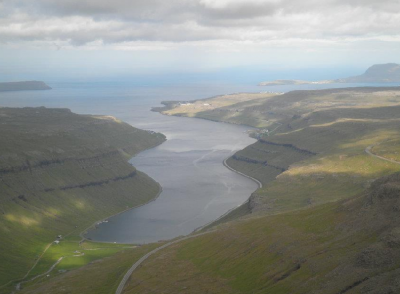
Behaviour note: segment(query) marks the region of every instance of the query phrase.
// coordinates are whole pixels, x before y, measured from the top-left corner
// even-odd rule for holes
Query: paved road
[[[208,231],[210,232],[206,232],[198,234],[185,237],[165,244],[159,247],[148,253],[142,257],[134,264],[133,265],[124,276],[119,285],[115,293],[116,294],[121,294],[128,280],[134,271],[147,259],[152,255],[157,252],[169,246],[185,240],[203,235],[211,232],[213,231]],[[226,160],[223,161],[224,166],[231,170],[232,171],[250,179],[256,182],[259,186],[259,188],[262,188],[262,183],[258,180],[252,177],[238,171],[229,166],[226,162]],[[208,225],[200,227],[203,228]],[[226,215],[225,213],[224,216]]]
[[[135,263],[133,265],[124,276],[119,285],[115,293],[117,294],[121,294],[128,280],[134,271],[147,259],[152,255],[165,248],[169,246],[180,242],[189,239],[210,233],[213,231],[208,231],[210,232],[206,232],[198,234],[185,237],[165,244],[159,247],[148,253],[142,257]]]
[[[393,163],[398,164],[400,164],[400,162],[399,161],[391,160],[393,159],[388,159],[384,157],[377,155],[373,153],[372,153],[371,149],[376,145],[370,145],[372,146],[368,146],[365,150],[365,152],[371,156]]]
[[[243,176],[252,180],[258,184],[260,189],[263,187],[262,183],[258,180],[252,177],[238,171],[229,166],[226,161],[228,160],[226,158],[223,162],[223,165],[232,171]]]

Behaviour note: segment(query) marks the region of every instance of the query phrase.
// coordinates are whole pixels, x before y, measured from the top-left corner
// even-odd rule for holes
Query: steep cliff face
[[[111,117],[78,115],[64,109],[28,108],[19,109],[7,108],[0,108],[0,135],[1,139],[0,152],[0,285],[23,276],[34,262],[36,256],[58,235],[65,235],[72,232],[78,233],[95,221],[150,200],[156,196],[159,190],[158,184],[129,164],[127,160],[136,153],[162,143],[166,138],[160,134],[154,134],[134,128]]]

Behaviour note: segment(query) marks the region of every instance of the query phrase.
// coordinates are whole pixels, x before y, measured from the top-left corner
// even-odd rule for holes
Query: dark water
[[[164,116],[150,111],[150,107],[159,105],[162,100],[189,100],[236,92],[287,91],[295,89],[306,89],[341,87],[345,85],[314,85],[267,87],[261,88],[256,86],[213,82],[180,84],[176,83],[157,84],[152,81],[139,83],[114,81],[109,83],[52,83],[53,90],[0,93],[0,106],[20,107],[31,106],[66,107],[77,113],[100,114],[112,115],[137,127],[164,133],[169,141],[155,148],[141,153],[130,161],[133,165],[153,178],[161,184],[163,191],[157,200],[146,205],[111,218],[108,223],[103,223],[95,230],[89,232],[87,236],[97,241],[140,243],[156,241],[190,233],[196,228],[216,219],[229,210],[243,203],[258,186],[248,179],[228,170],[222,165],[222,161],[236,151],[254,142],[245,132],[249,128],[195,119]]]

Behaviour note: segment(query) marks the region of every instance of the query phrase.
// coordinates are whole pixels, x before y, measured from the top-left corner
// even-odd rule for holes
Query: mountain
[[[365,73],[361,75],[357,76],[332,80],[313,81],[295,80],[278,80],[262,82],[258,85],[263,86],[292,85],[311,84],[321,84],[344,83],[400,83],[400,65],[395,63],[388,63],[386,64],[380,64],[374,65],[367,69]]]
[[[400,245],[400,218],[398,212],[400,208],[400,174],[396,174],[376,180],[369,189],[353,198],[307,209],[268,216],[263,216],[225,225],[218,230],[205,235],[182,242],[167,248],[144,263],[133,273],[124,290],[123,294],[150,293],[226,293],[245,294],[252,293],[263,294],[267,293],[318,294],[345,294],[366,293],[371,294],[400,293],[399,277]],[[53,284],[53,290],[57,289],[61,284]]]
[[[363,87],[309,91],[296,91],[276,95],[264,93],[251,94],[247,93],[227,95],[183,103],[165,102],[165,108],[154,109],[168,115],[187,116],[259,127],[254,134],[258,141],[233,155],[226,162],[229,166],[262,182],[263,187],[254,192],[247,203],[204,230],[206,234],[171,245],[152,255],[133,272],[124,289],[123,294],[146,293],[229,293],[243,294],[254,293],[311,294],[399,293],[400,237],[399,227],[400,191],[400,87]],[[21,294],[57,293],[60,288],[69,293],[114,293],[118,283],[129,267],[125,262],[130,257],[132,264],[140,258],[138,251],[116,255],[26,287]]]
[[[400,87],[383,88],[364,87],[310,91],[294,91],[280,95],[260,97],[260,94],[242,94],[244,101],[218,108],[198,109],[196,104],[169,106],[162,112],[171,115],[189,116],[261,127],[255,135],[259,141],[238,152],[226,161],[229,166],[262,182],[263,187],[254,192],[247,203],[220,221],[218,226],[211,227],[210,233],[168,247],[144,262],[131,276],[124,293],[216,293],[280,293],[313,294],[399,293],[400,236],[399,232],[400,172]],[[218,100],[227,101],[227,95],[206,100],[208,104],[217,105]]]
[[[367,69],[365,73],[359,76],[352,77],[341,79],[335,80],[335,82],[344,83],[395,83],[400,82],[400,65],[395,63],[389,63],[387,64],[380,64],[374,65]]]
[[[68,268],[76,265],[77,260],[73,255],[76,250],[82,250],[80,233],[97,221],[152,200],[158,195],[160,188],[156,182],[146,175],[136,170],[128,161],[134,154],[162,143],[165,139],[164,135],[137,129],[112,117],[106,116],[78,115],[67,109],[51,109],[41,107],[37,108],[0,108],[0,136],[2,141],[0,149],[0,292],[8,290],[2,287],[8,285],[10,281],[33,277],[44,272],[63,255]],[[101,250],[85,251],[85,262],[95,259],[98,254],[104,256]],[[43,257],[39,258],[58,235],[62,236],[61,244],[51,247]]]
[[[6,82],[0,83],[0,92],[11,91],[17,91],[36,90],[48,90],[52,88],[48,86],[48,85],[41,81],[23,81],[19,82]]]

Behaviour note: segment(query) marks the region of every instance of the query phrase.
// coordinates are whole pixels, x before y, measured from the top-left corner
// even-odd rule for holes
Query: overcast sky
[[[273,68],[312,68],[351,67],[362,68],[373,63],[400,62],[400,0],[191,0],[0,0],[0,61],[8,71],[26,69],[26,65],[32,69],[42,64],[45,68],[75,68],[79,66],[113,68],[162,69],[198,70],[244,66],[253,66]]]

